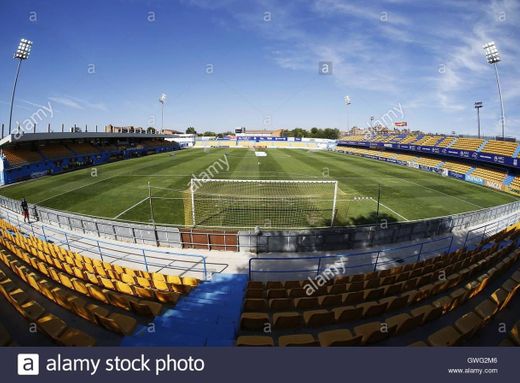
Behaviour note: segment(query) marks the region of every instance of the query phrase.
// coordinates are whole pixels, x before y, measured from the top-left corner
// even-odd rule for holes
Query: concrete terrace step
[[[520,143],[519,143],[513,155],[511,156],[514,158],[518,158],[520,155]]]
[[[481,152],[486,145],[489,141],[490,140],[485,139],[477,149],[476,151],[479,152]]]
[[[503,184],[506,186],[510,186],[513,181],[515,177],[516,176],[511,175],[507,175],[507,176],[504,181]]]
[[[451,148],[458,140],[458,138],[455,138],[457,139],[451,141],[449,145],[448,144],[446,148]]]
[[[476,169],[477,168],[473,167],[472,168],[468,170],[465,174],[466,175],[471,175]]]
[[[212,281],[205,282],[196,288],[188,295],[180,299],[176,306],[166,311],[154,319],[155,332],[150,332],[148,327],[144,327],[138,330],[134,335],[124,338],[122,342],[122,346],[233,346],[238,329],[244,293],[247,285],[248,276],[244,274],[216,274]]]

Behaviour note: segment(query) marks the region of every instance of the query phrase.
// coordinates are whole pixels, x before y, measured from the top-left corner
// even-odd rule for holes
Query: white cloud
[[[53,96],[48,99],[58,104],[71,108],[82,110],[92,109],[104,111],[108,110],[103,103],[93,103],[86,100],[75,97],[67,96]]]

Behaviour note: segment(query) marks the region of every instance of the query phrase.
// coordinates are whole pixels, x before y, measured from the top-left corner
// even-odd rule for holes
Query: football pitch
[[[265,149],[265,157],[258,157],[254,151],[246,149],[191,149],[127,160],[28,181],[2,188],[0,194],[17,199],[24,197],[31,203],[54,209],[119,220],[174,225],[188,225],[191,209],[188,202],[191,179],[209,177],[218,179],[281,180],[338,180],[337,202],[334,219],[334,225],[348,225],[372,223],[382,219],[390,221],[408,221],[471,211],[515,201],[515,197],[501,192],[427,172],[334,152],[290,149]],[[224,219],[220,221],[223,227],[253,227],[256,222],[230,220]],[[226,210],[221,212],[223,217],[234,215],[238,209],[228,202]],[[307,226],[323,226],[331,223],[318,219]],[[266,200],[265,210],[280,210]],[[233,201],[233,191],[228,188],[229,200]],[[379,219],[377,200],[380,192]],[[236,189],[237,199],[241,196],[240,189]],[[257,204],[253,207],[257,211],[263,207]],[[276,198],[284,196],[282,189]],[[248,215],[247,209],[239,214]]]

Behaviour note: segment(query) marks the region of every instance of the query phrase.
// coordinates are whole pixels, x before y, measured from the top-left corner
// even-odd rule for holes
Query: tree
[[[190,128],[189,126],[186,130],[186,134],[197,134],[197,133],[195,129],[195,128],[190,126]]]
[[[203,136],[216,136],[216,133],[215,132],[207,131],[203,133]]]

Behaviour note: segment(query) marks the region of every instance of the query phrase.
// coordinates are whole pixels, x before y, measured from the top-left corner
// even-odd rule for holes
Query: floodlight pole
[[[18,61],[16,75],[13,88],[11,100],[10,109],[10,115],[9,120],[8,133],[11,134],[12,119],[13,109],[14,102],[17,84],[21,66],[22,61],[21,57]]]
[[[505,139],[505,115],[501,89],[499,78],[497,63],[501,61],[500,55],[495,43],[492,41],[482,46],[485,52],[486,58],[488,63],[494,65],[495,72],[500,101],[501,107],[501,119],[502,135],[502,139]]]
[[[164,102],[161,102],[161,132],[163,132],[164,128],[164,124],[163,126],[164,120]]]
[[[349,108],[350,103],[351,105],[351,100],[349,96],[345,96],[344,99],[345,104],[346,108],[347,127],[347,131],[348,133],[350,127]]]
[[[494,65],[498,90],[501,107],[501,119],[502,137],[504,140],[505,136],[505,119],[504,104],[503,102],[501,88],[499,79],[499,75],[496,61],[493,65]]]
[[[480,108],[484,107],[483,106],[483,103],[479,101],[480,102],[475,102],[474,106],[477,111],[478,132],[478,138],[481,138],[481,131],[480,116],[480,112],[479,114]]]

